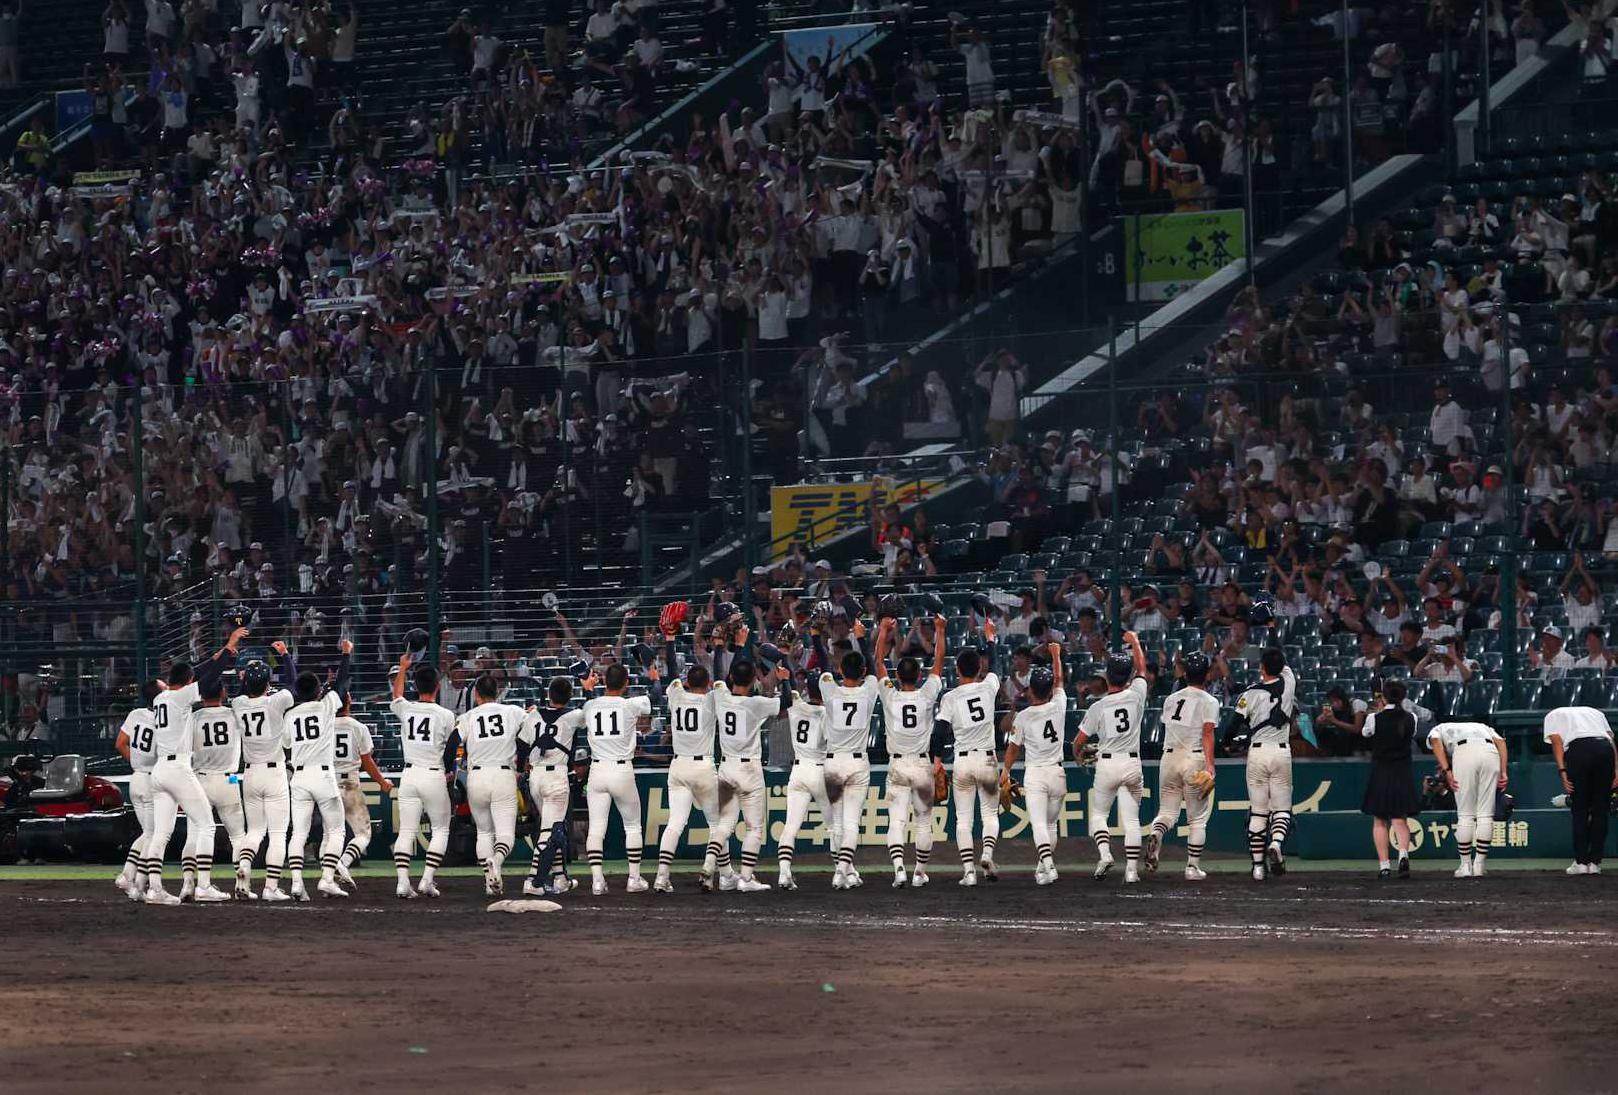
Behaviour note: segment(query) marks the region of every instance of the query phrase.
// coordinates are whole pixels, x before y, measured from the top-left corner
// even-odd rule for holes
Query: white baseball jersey
[[[521,707],[497,702],[479,703],[458,717],[456,723],[469,767],[515,767],[518,740],[532,716]]]
[[[285,715],[295,703],[292,693],[284,688],[255,697],[239,696],[230,701],[241,722],[243,759],[249,765],[277,762],[283,759],[285,738]]]
[[[333,722],[334,742],[334,755],[338,774],[357,772],[360,767],[360,756],[373,753],[373,744],[371,734],[363,722],[351,717],[339,717]]]
[[[1462,741],[1472,742],[1477,741],[1490,744],[1499,739],[1499,735],[1490,727],[1485,724],[1473,722],[1445,722],[1432,727],[1427,736],[1429,744],[1441,740],[1447,752],[1452,754],[1457,745]]]
[[[181,688],[164,690],[152,702],[154,733],[153,755],[159,760],[169,756],[185,756],[192,752],[189,717],[192,708],[199,700],[199,690],[195,681]]]
[[[826,757],[826,710],[823,706],[809,703],[799,695],[789,707],[788,717],[795,760],[799,762],[823,763]]]
[[[390,709],[401,725],[400,737],[405,765],[438,768],[443,767],[446,745],[456,725],[456,716],[451,710],[434,702],[413,701],[401,697],[391,701]]]
[[[1148,693],[1148,686],[1145,678],[1136,676],[1123,688],[1099,698],[1085,712],[1081,728],[1088,739],[1095,740],[1102,752],[1139,752],[1140,735]]]
[[[713,687],[713,706],[721,753],[726,758],[736,757],[758,759],[760,755],[760,730],[764,723],[780,711],[779,697],[751,695],[744,696],[733,693],[721,681]]]
[[[233,773],[240,770],[242,739],[239,719],[234,710],[226,706],[200,707],[191,713],[192,766],[197,772]]]
[[[1027,707],[1015,715],[1010,741],[1022,748],[1026,766],[1059,765],[1063,762],[1067,697],[1064,688],[1054,688],[1048,702]]]
[[[823,705],[826,711],[826,744],[828,753],[842,753],[863,752],[869,745],[871,719],[878,693],[878,678],[867,675],[859,685],[851,687],[840,684],[831,674],[823,673],[820,679],[820,688]]]
[[[939,697],[943,687],[941,678],[928,674],[916,690],[906,691],[897,686],[890,677],[883,679],[880,690],[888,754],[911,755],[927,753]]]
[[[285,715],[285,740],[293,767],[334,766],[334,736],[332,725],[342,708],[342,701],[336,692],[327,692],[316,700],[294,705]]]
[[[130,711],[119,729],[129,737],[129,760],[134,772],[149,772],[155,764],[155,728],[154,713],[151,708],[137,708]]]
[[[1612,732],[1605,714],[1597,709],[1578,706],[1568,706],[1555,709],[1547,713],[1544,721],[1543,734],[1546,742],[1554,735],[1558,735],[1563,739],[1564,747],[1581,738],[1596,738],[1611,739]]]
[[[585,722],[583,712],[577,709],[560,709],[548,707],[530,713],[530,719],[520,739],[526,743],[535,744],[548,730],[556,742],[555,747],[544,749],[530,756],[530,766],[566,765],[571,763],[575,739]]]
[[[1250,742],[1284,744],[1290,740],[1291,722],[1297,711],[1295,699],[1296,679],[1291,667],[1283,667],[1278,680],[1249,688],[1238,699],[1237,710],[1246,720],[1251,729]]]
[[[637,738],[637,719],[651,715],[651,704],[648,696],[635,697],[605,695],[588,700],[583,707],[586,734],[593,761],[633,760]]]
[[[1164,748],[1194,749],[1203,747],[1205,723],[1218,725],[1221,707],[1215,698],[1200,687],[1186,686],[1170,695],[1163,706]]]
[[[990,750],[994,749],[994,725],[995,703],[1000,691],[1000,682],[997,674],[989,673],[981,680],[957,686],[944,695],[939,705],[939,717],[950,723],[953,731],[955,752]]]
[[[686,689],[682,682],[674,681],[666,692],[670,718],[672,751],[675,756],[713,758],[716,723],[713,691],[696,693]]]

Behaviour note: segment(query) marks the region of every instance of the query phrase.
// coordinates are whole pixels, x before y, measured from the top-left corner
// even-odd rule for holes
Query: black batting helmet
[[[257,692],[267,687],[271,679],[272,674],[269,666],[264,660],[255,658],[246,663],[243,667],[241,673],[241,679],[244,686],[249,692]]]

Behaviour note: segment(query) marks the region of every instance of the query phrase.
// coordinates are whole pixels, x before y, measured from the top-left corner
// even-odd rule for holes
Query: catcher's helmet
[[[1132,658],[1128,655],[1120,653],[1112,653],[1107,659],[1105,675],[1109,685],[1122,686],[1128,683],[1133,675],[1134,667]]]
[[[722,601],[715,605],[713,616],[715,623],[722,623],[739,614],[740,610],[735,603],[728,601]]]
[[[992,613],[992,603],[986,594],[974,594],[971,599],[971,610],[978,615],[987,617]]]
[[[225,609],[221,617],[223,627],[227,630],[233,630],[248,626],[252,614],[250,610],[243,606],[237,605]]]
[[[833,613],[834,607],[831,601],[823,599],[815,602],[811,610],[811,618],[824,622],[829,621]]]
[[[920,594],[916,601],[919,610],[927,615],[932,616],[943,614],[945,607],[943,600],[938,594],[929,592]]]
[[[271,671],[267,663],[261,659],[252,659],[242,669],[241,678],[244,686],[251,691],[257,691],[266,688],[271,678]]]
[[[1050,695],[1054,685],[1054,677],[1051,670],[1042,666],[1037,666],[1030,672],[1029,685],[1030,690],[1037,696],[1046,697]]]
[[[406,651],[414,657],[423,653],[427,650],[430,638],[426,629],[417,627],[409,630],[404,636],[404,643]]]
[[[1247,616],[1248,621],[1251,626],[1266,626],[1274,622],[1276,617],[1272,600],[1265,595],[1254,600],[1248,609]]]
[[[878,619],[891,618],[898,618],[904,614],[904,607],[902,599],[897,594],[888,594],[881,597],[878,602],[876,614]]]
[[[1194,683],[1199,683],[1204,680],[1211,667],[1211,663],[1206,654],[1198,650],[1184,655],[1182,659],[1182,664],[1186,677]]]

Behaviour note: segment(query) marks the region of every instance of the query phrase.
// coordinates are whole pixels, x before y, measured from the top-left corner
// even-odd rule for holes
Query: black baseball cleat
[[[1400,878],[1409,878],[1411,872],[1409,856],[1401,856],[1398,861],[1397,868],[1397,873]]]
[[[1379,880],[1388,880],[1391,876],[1392,872],[1389,868],[1380,868],[1378,874]]]
[[[1159,863],[1162,843],[1161,837],[1155,830],[1147,834],[1144,855],[1144,865],[1148,871],[1156,871]]]
[[[1279,846],[1272,844],[1266,850],[1266,860],[1269,874],[1273,876],[1279,876],[1286,874],[1286,866],[1284,857]]]

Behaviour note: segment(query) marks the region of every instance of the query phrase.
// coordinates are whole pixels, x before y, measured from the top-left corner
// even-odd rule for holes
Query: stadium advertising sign
[[[942,487],[945,480],[938,478],[902,481],[887,477],[879,477],[873,480],[859,483],[781,486],[771,488],[771,531],[778,558],[784,554],[790,542],[796,540],[811,544],[820,543],[843,532],[868,525],[871,505],[882,506],[892,503],[907,507],[920,502]]]
[[[1130,301],[1162,301],[1172,299],[1228,264],[1245,257],[1244,211],[1240,210],[1219,210],[1206,212],[1162,214],[1120,217],[1124,231],[1124,268],[1126,293]]]

